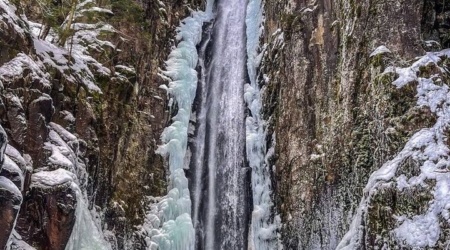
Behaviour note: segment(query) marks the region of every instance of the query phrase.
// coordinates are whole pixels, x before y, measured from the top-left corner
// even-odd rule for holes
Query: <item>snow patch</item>
[[[5,157],[4,162],[2,167],[2,171],[5,170],[10,173],[13,174],[17,174],[17,176],[13,177],[11,180],[11,181],[20,183],[20,186],[17,188],[20,188],[20,190],[23,190],[23,187],[24,179],[22,171],[17,164],[13,161],[12,161],[8,155],[5,155]]]
[[[73,182],[76,178],[74,174],[64,169],[61,168],[53,171],[43,171],[32,174],[31,179],[31,183],[30,187],[42,187],[46,188],[48,187],[52,187],[65,184],[71,182]]]
[[[21,192],[17,186],[10,180],[5,177],[1,176],[0,177],[0,190],[6,190],[14,194],[18,199],[22,200],[22,196]]]
[[[20,153],[19,151],[10,145],[8,144],[6,148],[5,154],[13,161],[21,168],[22,172],[24,172],[27,165],[28,165],[27,162]]]
[[[386,46],[382,45],[382,46],[377,47],[370,55],[369,57],[373,57],[381,54],[391,53],[391,52]]]
[[[400,242],[404,241],[410,248],[434,247],[441,231],[439,219],[449,222],[450,216],[449,210],[450,206],[450,160],[446,132],[450,126],[450,91],[448,85],[444,83],[445,79],[439,75],[433,75],[429,78],[419,77],[421,67],[435,66],[442,72],[447,72],[437,64],[450,54],[450,50],[444,50],[440,52],[429,52],[407,68],[397,68],[393,67],[387,68],[385,72],[396,72],[399,77],[392,83],[400,88],[412,82],[417,82],[417,105],[429,107],[432,112],[437,116],[436,124],[430,128],[424,128],[412,136],[398,155],[372,174],[364,190],[364,195],[349,230],[336,249],[357,249],[362,236],[361,225],[363,219],[367,217],[368,209],[372,197],[384,183],[395,183],[399,191],[416,186],[427,186],[424,180],[436,180],[436,186],[430,191],[434,197],[427,210],[424,214],[414,216],[410,218],[396,214],[398,226],[393,232]],[[395,178],[397,170],[410,157],[421,164],[420,169],[420,174],[409,179],[402,175]]]
[[[24,73],[26,69],[30,70],[30,73],[32,80],[38,80],[48,88],[51,88],[51,84],[48,80],[49,74],[44,72],[42,65],[37,63],[29,56],[20,52],[16,57],[11,60],[0,67],[0,81],[4,83],[8,83],[13,81],[18,78],[24,77]]]
[[[25,32],[23,29],[19,24],[21,22],[17,15],[15,13],[17,9],[14,5],[10,4],[8,0],[0,0],[0,9],[2,9],[4,13],[1,14],[2,19],[4,20],[11,25],[20,36],[25,37]]]

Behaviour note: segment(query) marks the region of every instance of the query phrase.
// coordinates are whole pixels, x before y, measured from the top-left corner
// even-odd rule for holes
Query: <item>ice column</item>
[[[169,194],[163,197],[147,216],[145,220],[144,229],[148,237],[147,244],[149,249],[173,250],[194,249],[195,235],[191,217],[191,203],[187,179],[184,172],[184,159],[187,148],[188,129],[192,106],[196,93],[198,79],[196,68],[198,61],[198,56],[196,46],[201,40],[203,23],[211,19],[213,0],[208,0],[207,7],[205,12],[198,11],[182,21],[181,25],[177,30],[177,40],[180,41],[178,45],[170,54],[166,64],[166,70],[160,75],[169,79],[169,84],[160,87],[166,89],[171,98],[169,103],[178,105],[178,112],[172,120],[172,124],[163,131],[162,138],[163,144],[157,152],[169,159]]]
[[[261,59],[263,53],[260,53],[260,37],[263,31],[263,5],[262,0],[249,0],[247,8],[247,14],[246,23],[247,29],[246,33],[247,37],[247,51],[248,59],[247,64],[250,83],[245,86],[245,100],[251,113],[246,122],[247,137],[246,138],[248,160],[252,171],[252,180],[253,202],[254,209],[252,215],[249,242],[249,249],[256,249],[260,250],[277,248],[277,235],[278,221],[274,216],[271,195],[272,189],[270,177],[270,167],[266,161],[266,143],[265,139],[266,135],[264,121],[261,116],[262,103],[257,78],[257,72]]]

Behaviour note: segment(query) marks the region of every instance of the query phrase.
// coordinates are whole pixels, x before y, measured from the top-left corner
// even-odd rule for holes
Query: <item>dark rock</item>
[[[1,227],[0,236],[0,249],[6,249],[6,246],[11,234],[19,211],[22,200],[22,196],[19,189],[15,185],[15,184],[8,179],[0,175],[0,229]]]
[[[25,116],[25,112],[22,106],[20,99],[15,95],[11,93],[7,93],[6,95],[7,115],[9,123],[10,129],[11,140],[17,145],[21,147],[25,144],[25,138],[27,134],[27,122]]]
[[[44,171],[33,174],[29,192],[27,194],[22,209],[21,215],[17,223],[16,229],[26,242],[39,249],[48,250],[64,250],[69,239],[75,222],[75,214],[77,202],[76,195],[73,184],[72,174],[65,170],[59,169],[51,172]]]
[[[7,139],[7,135],[5,131],[1,125],[0,128],[0,170],[1,170],[4,160],[4,155],[7,145],[8,140]]]
[[[10,180],[16,185],[19,190],[23,190],[23,184],[24,179],[22,170],[20,169],[18,165],[7,156],[5,156],[5,160],[3,164],[3,167],[0,172],[0,176],[4,176]]]
[[[26,32],[22,31],[26,26],[25,22],[19,18],[15,20],[9,16],[5,9],[0,8],[0,65],[1,65],[15,57],[18,52],[22,51],[29,52],[32,43],[31,38]],[[16,8],[8,3],[4,3],[7,7],[15,9]]]
[[[28,109],[28,131],[27,136],[28,140],[25,146],[26,151],[29,153],[33,160],[33,167],[36,168],[42,166],[45,161],[46,154],[43,150],[44,142],[46,142],[48,136],[49,130],[47,126],[50,121],[52,116],[54,112],[53,102],[51,97],[44,94],[30,103]]]

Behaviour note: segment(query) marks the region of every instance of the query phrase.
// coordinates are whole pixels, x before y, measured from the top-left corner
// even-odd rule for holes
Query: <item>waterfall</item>
[[[206,12],[195,12],[183,22],[178,31],[179,44],[171,53],[167,62],[167,69],[160,74],[170,81],[169,85],[164,87],[172,98],[169,103],[178,105],[178,114],[174,117],[172,125],[165,129],[162,137],[164,144],[157,150],[169,159],[170,183],[170,193],[152,206],[145,220],[143,231],[147,238],[147,249],[276,249],[276,226],[271,195],[270,173],[266,158],[264,122],[260,116],[261,110],[261,99],[256,74],[261,56],[259,49],[259,38],[262,32],[262,0],[220,0],[215,3],[208,1]]]
[[[246,37],[245,32],[246,0],[220,1],[216,4],[214,24],[206,32],[200,51],[199,67],[201,75],[196,103],[195,132],[190,143],[191,157],[190,162],[191,182],[196,184],[191,186],[194,224],[196,232],[196,249],[247,249],[248,228],[251,209],[250,172],[246,159],[244,86],[247,78],[246,63]]]

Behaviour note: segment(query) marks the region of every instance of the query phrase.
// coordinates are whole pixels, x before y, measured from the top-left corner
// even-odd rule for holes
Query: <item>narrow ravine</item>
[[[204,31],[204,40],[200,47],[199,57],[199,66],[201,75],[197,91],[196,107],[195,132],[189,147],[192,153],[190,164],[190,188],[193,206],[193,221],[196,232],[196,249],[246,249],[251,209],[252,204],[250,184],[250,169],[246,163],[246,141],[244,87],[247,78],[246,63],[246,32],[245,28],[246,8],[247,0],[233,0],[231,1],[219,1],[216,6],[214,23]]]

